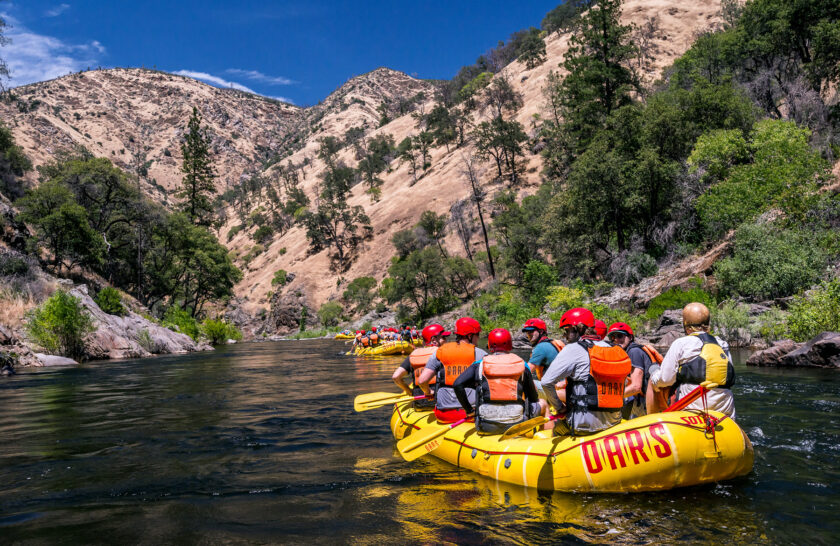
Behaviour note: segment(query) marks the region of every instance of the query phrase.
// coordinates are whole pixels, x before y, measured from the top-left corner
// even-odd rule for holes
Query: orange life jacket
[[[512,353],[496,354],[485,356],[482,361],[479,368],[479,375],[481,383],[481,401],[493,403],[500,402],[511,402],[523,400],[523,390],[522,383],[526,365],[523,359]]]
[[[586,394],[582,396],[574,394],[574,386],[582,382],[569,379],[567,383],[567,402],[581,410],[617,410],[623,408],[625,383],[632,368],[630,359],[626,352],[620,346],[601,347],[587,340],[578,341],[588,351],[590,362],[590,375],[583,383],[586,388]]]
[[[436,353],[438,347],[424,347],[413,350],[409,356],[409,360],[412,368],[414,380],[414,385],[417,385],[420,376],[424,368],[430,357]],[[435,383],[436,378],[434,376],[429,382],[430,385]]]
[[[370,341],[367,336],[362,336],[361,338],[361,342],[364,347],[368,347],[369,345],[369,341]]]
[[[374,333],[370,335],[370,340],[371,344],[375,345],[379,342],[379,338],[378,334]]]
[[[661,364],[665,357],[657,351],[652,345],[646,344],[640,346],[647,354],[651,360],[655,364]]]
[[[459,375],[469,367],[475,360],[475,346],[466,342],[448,342],[438,348],[436,354],[437,358],[443,365],[438,374],[438,385],[452,386]]]

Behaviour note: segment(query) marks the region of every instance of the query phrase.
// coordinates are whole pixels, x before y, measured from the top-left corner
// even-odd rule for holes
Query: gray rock
[[[523,332],[513,332],[513,348],[521,350],[528,350],[533,349],[528,339]]]
[[[79,299],[93,319],[96,330],[85,339],[86,357],[92,359],[116,359],[144,357],[153,354],[174,354],[213,349],[208,344],[195,342],[188,336],[154,323],[131,311],[122,316],[110,315],[101,310],[89,295],[85,284],[69,288],[70,293]]]
[[[58,366],[77,365],[78,362],[70,358],[59,356],[53,355],[49,355],[42,353],[33,353],[38,359],[41,363],[42,366]]]
[[[0,345],[8,345],[17,341],[15,336],[13,332],[9,329],[2,325],[0,325]]]
[[[659,328],[676,325],[682,327],[682,309],[676,310],[666,310],[660,318]]]
[[[780,366],[783,357],[789,353],[799,348],[802,344],[797,343],[792,340],[787,339],[774,342],[770,347],[752,354],[746,361],[746,365],[751,366],[765,367]]]
[[[349,327],[352,331],[358,329],[364,324],[369,322],[374,326],[378,326],[382,325],[387,326],[391,326],[396,325],[397,320],[395,311],[387,310],[380,312],[373,310],[351,323]]]
[[[305,292],[298,290],[289,290],[282,293],[275,293],[270,300],[270,310],[267,315],[263,326],[258,333],[281,334],[286,334],[299,329],[302,310],[306,308],[306,327],[318,327],[318,321],[316,312],[309,304]]]
[[[669,331],[664,335],[657,340],[654,340],[653,336],[649,336],[654,347],[664,353],[663,349],[666,350],[677,339],[684,336],[684,332],[680,329],[681,330],[673,330]]]
[[[802,367],[835,368],[840,368],[840,333],[836,332],[823,332],[797,349],[783,356],[781,360],[781,366]]]

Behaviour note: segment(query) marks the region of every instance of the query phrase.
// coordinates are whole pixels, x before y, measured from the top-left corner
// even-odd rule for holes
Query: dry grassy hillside
[[[61,150],[80,143],[96,155],[108,157],[123,168],[141,175],[142,185],[150,195],[165,202],[180,179],[180,139],[192,106],[198,106],[211,132],[220,193],[255,173],[275,178],[278,165],[306,163],[301,186],[314,198],[324,166],[317,158],[318,140],[325,136],[343,137],[349,128],[363,127],[367,136],[391,134],[397,143],[418,131],[412,115],[402,115],[380,128],[378,107],[384,100],[394,104],[411,99],[423,92],[427,100],[418,108],[431,109],[432,84],[383,67],[348,81],[318,105],[306,109],[227,89],[218,89],[188,78],[143,69],[117,69],[86,72],[15,89],[16,101],[0,104],[0,115],[36,166]],[[383,174],[382,200],[373,204],[361,184],[355,187],[349,204],[363,206],[371,220],[375,235],[340,280],[330,269],[326,251],[309,256],[304,231],[297,226],[266,245],[266,250],[243,268],[245,275],[235,290],[251,313],[267,306],[273,273],[280,268],[297,275],[286,290],[306,292],[310,304],[317,306],[341,293],[346,283],[359,276],[385,277],[392,253],[390,238],[396,231],[413,226],[424,209],[446,214],[454,203],[468,195],[462,160],[473,153],[470,145],[460,149],[437,148],[432,151],[432,167],[414,184],[407,165],[394,161],[391,172]],[[651,84],[664,68],[688,48],[697,34],[718,24],[719,1],[626,0],[623,21],[648,30],[637,35],[647,54],[636,65],[646,82]],[[542,92],[549,73],[562,63],[570,36],[554,34],[546,38],[548,61],[531,70],[515,61],[501,72],[524,97],[524,106],[515,117],[531,132],[538,117],[547,115]],[[237,256],[244,256],[254,244],[245,229],[227,242],[227,232],[240,221],[231,215],[218,234]],[[541,157],[528,152],[525,181],[518,190],[531,194],[540,181]],[[491,186],[492,170],[488,164],[479,166],[491,196],[498,189]],[[343,149],[339,158],[352,167],[357,164],[351,149]],[[452,232],[446,242],[454,253],[464,253]],[[479,234],[476,230],[472,244],[478,249]]]
[[[347,283],[360,276],[372,276],[380,280],[385,276],[393,252],[389,241],[394,232],[413,226],[424,209],[446,214],[454,202],[467,196],[468,190],[463,172],[463,157],[472,155],[471,146],[447,152],[444,147],[432,151],[432,167],[412,186],[412,177],[406,164],[392,163],[393,171],[383,175],[383,200],[372,204],[362,185],[355,187],[350,203],[363,206],[370,217],[375,235],[373,240],[366,243],[361,255],[337,283],[336,275],[329,271],[327,251],[307,256],[307,243],[302,228],[294,228],[268,245],[265,252],[248,264],[243,281],[237,286],[237,293],[248,301],[252,311],[267,304],[273,273],[282,268],[297,275],[287,290],[304,291],[316,306],[341,294]],[[688,3],[671,0],[628,0],[624,6],[623,21],[641,27],[654,19],[656,23],[646,39],[648,57],[639,60],[639,69],[647,83],[653,82],[663,69],[688,48],[698,34],[718,24],[719,0],[704,0]],[[558,69],[568,48],[569,35],[553,34],[546,39],[548,61],[530,71],[521,63],[513,62],[495,77],[506,77],[524,97],[524,106],[515,117],[528,129],[532,128],[536,115],[546,115],[543,91],[549,72]],[[314,162],[304,173],[303,186],[311,195],[315,195],[324,164],[315,159],[318,137],[329,135],[341,137],[347,128],[361,125],[362,115],[355,119],[343,116],[340,123],[324,125],[324,129],[309,140],[304,148],[291,156],[290,161],[300,163],[307,159]],[[367,135],[391,134],[397,142],[417,132],[415,119],[406,114],[380,128],[372,130]],[[531,194],[539,182],[542,160],[538,154],[529,154],[526,179],[520,190]],[[241,256],[254,244],[244,231],[231,240],[231,247]],[[482,165],[483,177],[491,194],[498,189],[491,186],[492,173],[491,164]],[[446,243],[454,253],[464,253],[454,233],[450,233]],[[348,165],[356,165],[350,149],[344,149],[339,156]],[[478,251],[480,233],[476,231],[472,242]],[[222,229],[223,233],[239,221],[234,220]]]
[[[302,109],[291,105],[230,89],[219,89],[189,78],[144,69],[111,69],[84,72],[13,89],[14,101],[0,103],[0,116],[12,129],[17,143],[22,146],[35,165],[43,164],[61,150],[81,145],[97,156],[107,157],[123,169],[139,174],[141,183],[149,194],[164,201],[180,181],[181,152],[180,145],[182,135],[193,106],[198,108],[213,137],[212,147],[221,190],[239,182],[242,173],[258,171],[265,160],[284,144],[286,136],[301,118]]]

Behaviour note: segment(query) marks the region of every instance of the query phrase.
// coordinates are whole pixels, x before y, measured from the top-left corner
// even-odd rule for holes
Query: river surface
[[[68,368],[26,369],[16,376],[0,380],[0,543],[118,544],[207,543],[460,543],[593,543],[697,542],[838,544],[840,530],[840,371],[792,370],[757,370],[739,365],[735,394],[739,421],[754,443],[756,456],[753,474],[727,483],[655,493],[603,495],[549,493],[497,483],[429,457],[409,463],[397,456],[388,424],[389,408],[354,414],[353,399],[357,393],[395,389],[389,378],[401,358],[367,360],[343,355],[343,342],[322,340],[233,345],[210,353],[117,362],[96,362]]]

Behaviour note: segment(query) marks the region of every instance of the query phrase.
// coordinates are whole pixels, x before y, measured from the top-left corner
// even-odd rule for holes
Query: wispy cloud
[[[296,81],[280,76],[269,76],[255,70],[248,70],[232,68],[225,71],[227,73],[243,77],[247,79],[270,85],[291,85],[297,83]]]
[[[232,81],[204,72],[189,70],[180,70],[172,72],[174,74],[194,78],[219,87],[231,88],[257,95],[264,96],[294,105],[294,102],[288,98],[277,96],[270,96],[259,93],[248,87],[237,82]]]
[[[50,17],[56,17],[60,15],[72,7],[68,3],[63,3],[51,9],[50,9],[45,12],[45,16]]]
[[[106,49],[100,42],[94,41],[84,44],[69,44],[57,38],[32,32],[23,26],[13,17],[5,13],[0,13],[10,26],[6,35],[12,41],[2,49],[10,72],[9,88],[51,79],[97,65],[99,56],[104,54]]]

